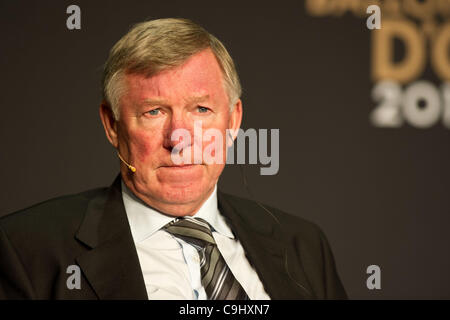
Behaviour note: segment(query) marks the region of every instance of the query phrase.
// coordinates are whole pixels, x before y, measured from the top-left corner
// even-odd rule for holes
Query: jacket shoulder
[[[269,223],[278,224],[287,235],[295,236],[299,236],[304,239],[314,239],[320,241],[323,233],[320,227],[315,223],[303,218],[300,216],[285,212],[281,210],[255,200],[248,199],[225,193],[221,194],[226,200],[237,212],[242,211],[248,221],[258,221],[261,219],[266,219]]]
[[[0,298],[27,299],[47,299],[58,296],[60,288],[66,288],[66,267],[76,264],[75,257],[85,252],[86,248],[81,242],[75,240],[75,236],[80,227],[92,199],[102,193],[105,189],[95,189],[80,193],[51,199],[0,218],[0,276]]]
[[[90,200],[104,192],[108,188],[97,188],[75,194],[66,195],[50,199],[15,212],[8,214],[0,218],[0,228],[11,236],[20,234],[24,236],[38,233],[43,234],[48,231],[51,234],[63,234],[71,229],[78,228],[83,218]]]
[[[222,194],[222,196],[233,208],[240,215],[243,222],[254,225],[266,225],[265,233],[275,238],[281,239],[290,253],[285,255],[287,260],[288,254],[290,263],[289,267],[295,277],[306,279],[312,289],[316,298],[323,299],[347,299],[347,295],[337,272],[335,261],[330,245],[324,233],[318,225],[301,217],[287,213],[276,208],[261,203],[257,201],[250,200],[227,194]],[[302,273],[307,277],[301,277]]]

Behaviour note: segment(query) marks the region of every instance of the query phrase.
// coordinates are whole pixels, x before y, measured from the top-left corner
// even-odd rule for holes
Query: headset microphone
[[[133,173],[136,172],[136,168],[133,166],[132,166],[125,161],[121,156],[119,152],[117,152],[117,154],[119,158]]]

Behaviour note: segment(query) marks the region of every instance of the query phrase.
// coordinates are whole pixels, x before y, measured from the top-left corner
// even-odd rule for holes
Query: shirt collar
[[[140,199],[121,181],[122,191],[122,196],[132,235],[135,242],[140,242],[151,236],[165,225],[177,217],[164,214],[149,206]],[[218,208],[217,193],[217,184],[212,193],[197,212],[194,216],[206,220],[211,226],[213,231],[232,239],[234,239],[234,235],[225,221]]]

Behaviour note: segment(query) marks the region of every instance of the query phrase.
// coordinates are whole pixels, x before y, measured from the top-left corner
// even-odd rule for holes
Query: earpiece
[[[136,172],[136,168],[133,166],[127,163],[121,156],[119,152],[117,152],[117,154],[120,160],[134,173]]]

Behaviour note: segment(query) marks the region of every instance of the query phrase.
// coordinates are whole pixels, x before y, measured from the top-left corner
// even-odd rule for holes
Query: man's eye
[[[205,107],[199,106],[197,108],[200,113],[207,113],[209,109]]]
[[[158,109],[154,109],[147,112],[147,113],[152,116],[157,116],[159,114],[160,110]]]

